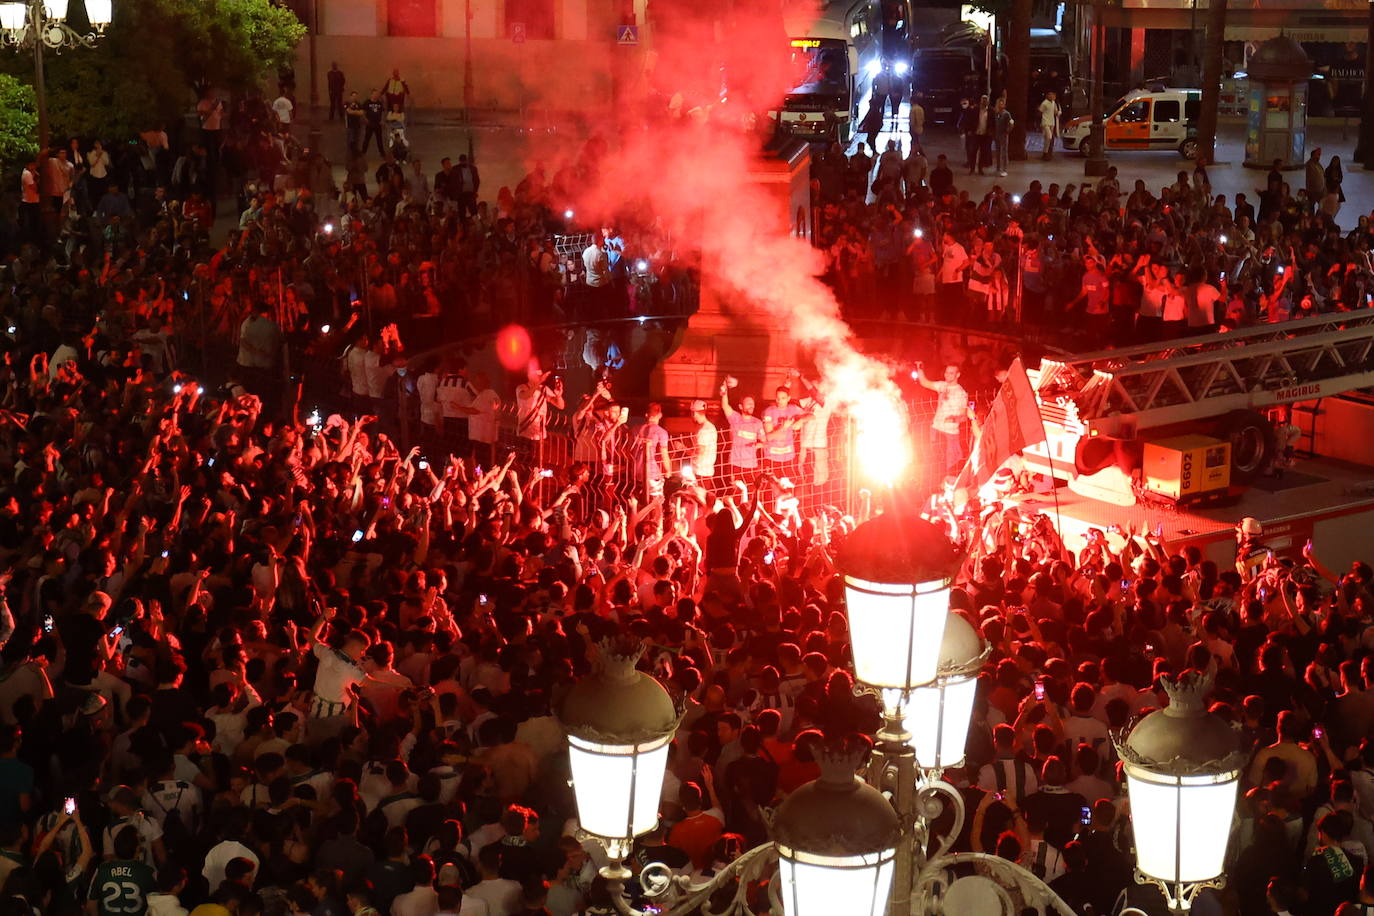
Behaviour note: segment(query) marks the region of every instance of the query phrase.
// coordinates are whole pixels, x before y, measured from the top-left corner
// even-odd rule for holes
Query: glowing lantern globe
[[[934,680],[948,612],[951,579],[958,566],[958,553],[941,528],[921,518],[887,513],[861,525],[847,537],[836,562],[844,578],[846,606],[857,680],[871,686],[907,693]]]
[[[89,23],[99,31],[108,26],[112,19],[112,0],[84,0]]]
[[[27,26],[28,10],[26,4],[22,2],[2,2],[0,6],[0,28],[11,33],[16,33],[23,30]]]
[[[968,730],[972,715],[978,679],[985,656],[985,646],[974,627],[959,614],[948,614],[940,650],[936,677],[931,684],[913,690],[905,707],[905,728],[910,734],[917,765],[926,770],[942,770],[959,765],[964,759]]]
[[[622,648],[603,643],[599,651],[599,667],[591,676],[580,679],[569,691],[556,715],[567,736],[576,803],[582,829],[604,841],[614,857],[626,853],[631,839],[652,829],[656,824],[669,746],[679,720],[670,695],[656,680],[634,668],[642,650],[638,646]]]
[[[785,916],[883,916],[887,908],[893,880],[896,849],[900,839],[900,821],[890,802],[878,791],[861,781],[855,774],[872,748],[865,737],[855,736],[845,741],[824,747],[816,753],[822,776],[796,790],[781,803],[772,822],[772,836],[779,855],[780,888]]]
[[[1169,705],[1142,718],[1117,747],[1125,769],[1137,857],[1137,871],[1146,879],[1161,886],[1173,907],[1186,908],[1191,886],[1219,883],[1234,813],[1239,777],[1245,756],[1234,729],[1222,718],[1206,711],[1205,698],[1212,685],[1211,676],[1194,672],[1175,681],[1162,680],[1170,699]]]

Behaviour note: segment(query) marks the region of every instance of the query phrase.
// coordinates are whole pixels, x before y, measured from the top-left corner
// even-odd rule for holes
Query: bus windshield
[[[839,39],[795,38],[790,41],[792,73],[792,87],[788,93],[813,93],[840,94],[847,91],[849,81],[847,47],[845,42]]]
[[[969,59],[961,55],[932,55],[918,54],[915,59],[914,69],[918,86],[927,83],[933,87],[946,87],[959,82],[975,71]]]

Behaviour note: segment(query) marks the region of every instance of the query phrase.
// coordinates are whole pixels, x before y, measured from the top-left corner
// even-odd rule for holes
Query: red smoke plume
[[[778,0],[728,5],[720,0],[653,0],[650,6],[653,52],[646,56],[645,71],[619,107],[622,124],[613,136],[603,137],[595,174],[583,173],[587,183],[575,205],[580,220],[634,214],[640,223],[656,222],[678,240],[693,240],[700,248],[702,265],[717,286],[727,289],[735,311],[764,310],[788,326],[813,357],[829,402],[848,407],[858,422],[860,455],[880,456],[881,466],[869,467],[874,476],[889,483],[906,466],[910,453],[901,398],[885,364],[860,353],[830,289],[818,279],[824,268],[822,255],[804,240],[790,236],[777,203],[750,180],[750,165],[772,130],[769,116],[793,81],[787,36]]]

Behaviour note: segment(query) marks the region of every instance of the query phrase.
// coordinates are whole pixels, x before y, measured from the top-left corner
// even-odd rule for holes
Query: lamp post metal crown
[[[871,743],[860,735],[826,744],[816,753],[821,777],[795,790],[779,805],[770,827],[778,855],[782,899],[786,916],[827,916],[840,912],[861,916],[883,916],[891,893],[895,860],[902,837],[901,819],[883,794],[858,778],[855,774],[871,751]]]
[[[861,525],[845,539],[836,561],[844,577],[846,604],[857,680],[872,687],[906,692],[934,680],[948,607],[949,588],[960,559],[958,551],[939,526],[914,515],[888,512]]]
[[[84,34],[74,29],[66,21],[68,4],[51,0],[3,0],[0,4],[0,36],[6,44],[19,47],[27,46],[32,42],[41,42],[44,46],[58,51],[71,46],[94,47],[112,20],[112,0],[86,0],[85,6],[91,31]]]
[[[1212,674],[1193,671],[1176,680],[1162,679],[1171,704],[1144,717],[1116,744],[1127,779],[1137,853],[1137,882],[1156,884],[1164,894],[1171,912],[1187,912],[1195,895],[1203,888],[1222,884],[1223,860],[1232,822],[1240,773],[1246,756],[1235,730],[1225,719],[1206,711],[1205,699],[1213,683]]]

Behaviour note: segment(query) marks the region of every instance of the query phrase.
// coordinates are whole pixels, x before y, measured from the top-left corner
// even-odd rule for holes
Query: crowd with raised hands
[[[814,750],[834,729],[872,730],[876,709],[852,698],[851,661],[835,551],[872,510],[797,500],[778,463],[721,462],[723,486],[688,481],[660,492],[595,489],[573,466],[541,468],[529,452],[443,455],[405,448],[371,416],[292,417],[238,386],[224,391],[179,371],[160,378],[129,332],[101,321],[59,353],[37,318],[5,338],[0,419],[0,557],[5,589],[0,677],[0,908],[9,913],[470,914],[612,913],[597,846],[578,837],[561,730],[552,712],[605,638],[633,638],[684,712],[663,790],[660,827],[636,842],[636,859],[707,877],[767,835],[767,809],[818,773]],[[944,774],[965,796],[970,821],[956,848],[993,852],[1026,865],[1080,911],[1106,912],[1131,881],[1130,821],[1109,732],[1164,700],[1159,677],[1193,668],[1215,673],[1214,710],[1234,721],[1254,752],[1233,837],[1227,903],[1242,913],[1329,913],[1360,898],[1374,806],[1374,694],[1368,691],[1371,569],[1332,573],[1315,556],[1291,565],[1266,552],[1256,524],[1242,524],[1234,567],[1126,530],[1101,532],[1076,556],[1065,549],[1049,517],[959,516],[934,505],[970,557],[951,600],[991,645],[962,766]],[[799,436],[782,400],[761,437]]]

